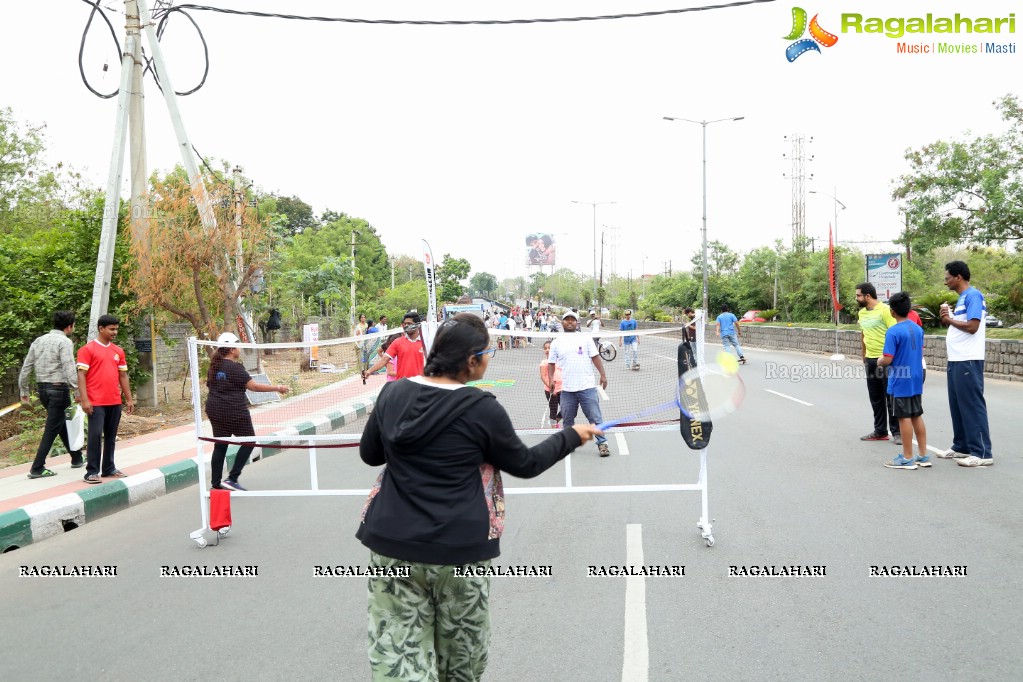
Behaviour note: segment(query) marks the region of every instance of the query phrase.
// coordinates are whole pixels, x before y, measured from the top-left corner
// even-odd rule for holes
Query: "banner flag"
[[[839,312],[844,307],[839,303],[836,284],[835,261],[835,252],[833,240],[832,226],[829,223],[829,263],[828,267],[829,279],[829,285],[830,293],[834,310]]]

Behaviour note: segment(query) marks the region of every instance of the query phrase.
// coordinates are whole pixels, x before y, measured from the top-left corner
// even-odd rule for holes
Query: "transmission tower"
[[[791,183],[791,214],[792,246],[793,250],[805,250],[806,239],[805,228],[805,181],[813,178],[813,173],[806,173],[806,164],[813,161],[813,154],[807,155],[807,146],[813,142],[813,136],[807,137],[798,133],[784,136],[790,144],[790,151],[783,155],[791,164],[790,171],[784,175],[789,178]]]

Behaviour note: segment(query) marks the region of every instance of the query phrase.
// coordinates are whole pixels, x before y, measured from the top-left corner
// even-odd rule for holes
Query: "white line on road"
[[[616,441],[618,452],[619,455],[623,456],[630,455],[630,453],[624,434],[619,432],[614,433]]]
[[[770,389],[763,389],[767,392],[778,396],[798,403],[807,406],[813,406],[813,404],[793,397]]]
[[[625,605],[624,648],[622,682],[644,682],[648,680],[649,657],[645,597],[645,578],[641,576],[627,576],[626,581]],[[627,546],[626,565],[641,567],[644,563],[642,541],[642,524],[627,524]]]

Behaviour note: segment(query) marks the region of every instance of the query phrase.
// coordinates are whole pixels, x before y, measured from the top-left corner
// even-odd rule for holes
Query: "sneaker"
[[[740,356],[739,359],[740,364],[746,364],[746,359],[744,356]]]
[[[75,469],[83,467],[86,463],[85,458],[79,455],[79,459],[76,461],[73,455],[72,457],[71,468]]]
[[[953,450],[951,448],[943,453],[938,453],[936,456],[939,458],[944,458],[961,459],[970,457],[969,453],[963,453]]]
[[[961,466],[968,467],[989,466],[993,465],[993,458],[982,458],[972,455],[964,458],[958,459],[957,464]]]
[[[37,473],[30,471],[27,475],[29,479],[37,479],[39,478],[56,476],[56,473],[54,471],[44,468],[41,472]]]
[[[246,488],[245,488],[235,480],[225,479],[221,484],[223,488],[225,488],[236,491],[246,491]]]
[[[637,371],[640,369],[640,365],[638,363],[633,365],[632,369]]]
[[[913,460],[917,465],[919,467],[927,468],[932,466],[930,455],[926,455],[922,456],[917,455]]]
[[[902,445],[902,441],[901,434],[894,434],[892,437],[892,442],[896,445]]]
[[[879,434],[875,432],[870,433],[860,437],[860,441],[875,441],[888,440],[889,438],[888,434]]]
[[[883,463],[886,468],[908,470],[913,470],[917,469],[917,464],[915,463],[915,459],[906,459],[900,453],[890,462]]]
[[[598,446],[598,450],[600,457],[607,457],[611,454],[607,443],[599,443]]]

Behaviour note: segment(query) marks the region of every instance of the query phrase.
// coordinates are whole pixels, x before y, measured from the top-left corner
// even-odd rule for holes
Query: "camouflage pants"
[[[480,680],[486,666],[490,640],[489,577],[465,577],[453,575],[457,566],[427,564],[397,560],[371,552],[370,566],[411,566],[410,578],[370,577],[368,587],[369,657],[374,680],[399,680],[411,682],[468,682]],[[488,560],[469,565],[490,567]]]

